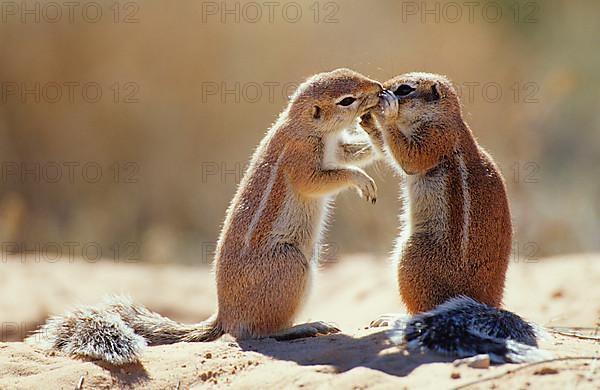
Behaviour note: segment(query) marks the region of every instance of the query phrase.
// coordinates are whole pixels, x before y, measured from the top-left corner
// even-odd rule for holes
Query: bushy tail
[[[28,343],[37,345],[47,350],[59,350],[72,355],[98,359],[117,365],[137,362],[146,346],[175,343],[182,341],[194,342],[211,341],[221,336],[223,332],[215,316],[201,323],[187,325],[176,322],[151,311],[143,306],[134,304],[130,299],[120,296],[113,296],[96,306],[79,306],[63,315],[51,317],[45,324],[26,340]]]
[[[397,343],[406,343],[409,350],[419,350],[426,349],[447,355],[459,357],[468,357],[480,354],[489,354],[491,362],[502,363],[509,362],[516,363],[537,361],[547,359],[550,354],[537,348],[537,340],[543,334],[537,326],[524,320],[514,313],[485,305],[465,296],[459,296],[449,300],[430,311],[413,316],[405,320],[398,320],[395,324],[391,336],[393,341]]]

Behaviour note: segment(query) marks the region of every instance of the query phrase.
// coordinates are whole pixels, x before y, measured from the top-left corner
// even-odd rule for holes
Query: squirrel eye
[[[347,97],[336,103],[339,105],[344,106],[348,106],[355,102],[356,100],[356,98],[352,97]]]
[[[401,84],[394,92],[395,95],[398,96],[405,96],[409,94],[415,90],[416,89],[407,84]]]

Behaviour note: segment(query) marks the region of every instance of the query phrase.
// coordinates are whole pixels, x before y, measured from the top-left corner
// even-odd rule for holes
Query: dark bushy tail
[[[25,341],[48,350],[59,350],[71,355],[103,360],[112,364],[119,365],[137,362],[146,346],[175,343],[182,341],[196,342],[213,340],[221,336],[223,332],[215,316],[202,323],[186,325],[176,322],[151,311],[143,306],[134,304],[129,298],[114,296],[106,299],[102,304],[95,306],[79,306],[63,315],[51,317],[44,325]]]
[[[524,320],[514,313],[485,305],[465,296],[459,296],[449,300],[430,311],[413,316],[406,320],[397,321],[392,332],[393,341],[399,343],[406,343],[409,350],[417,350],[426,349],[442,354],[459,357],[468,357],[480,354],[488,354],[492,362],[501,363],[509,362],[516,363],[544,360],[550,357],[548,353],[537,348],[537,342],[542,333],[538,327]]]

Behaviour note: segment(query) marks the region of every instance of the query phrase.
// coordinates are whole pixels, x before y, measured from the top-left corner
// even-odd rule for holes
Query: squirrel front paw
[[[372,113],[369,112],[361,116],[359,124],[362,128],[368,135],[374,148],[378,153],[382,153],[384,148],[384,142],[383,135],[377,121]]]
[[[359,125],[369,134],[371,134],[378,131],[374,116],[371,112],[366,112],[368,113],[361,115]]]
[[[356,169],[354,177],[354,184],[360,194],[362,198],[374,204],[376,203],[377,193],[377,188],[375,183],[373,179],[361,170]]]

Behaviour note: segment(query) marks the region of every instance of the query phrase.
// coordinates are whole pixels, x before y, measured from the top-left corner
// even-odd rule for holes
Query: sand
[[[380,314],[404,311],[398,299],[390,265],[384,260],[365,255],[344,256],[339,263],[320,271],[314,291],[297,321],[323,320],[337,324],[343,331],[335,335],[284,342],[269,339],[239,342],[227,335],[212,343],[180,344],[149,347],[139,364],[114,368],[101,362],[75,359],[56,353],[44,353],[22,342],[23,337],[41,323],[51,313],[58,313],[76,303],[96,303],[107,293],[129,293],[134,299],[167,316],[186,322],[202,320],[214,311],[215,291],[209,268],[166,267],[107,263],[63,262],[52,264],[12,259],[2,264],[0,308],[2,327],[0,350],[0,389],[111,389],[120,387],[146,389],[188,389],[228,387],[243,388],[411,388],[456,388],[467,385],[471,388],[539,388],[548,389],[583,388],[600,389],[600,342],[593,338],[600,336],[594,329],[600,326],[600,255],[557,256],[537,263],[512,263],[509,273],[505,299],[506,308],[547,327],[581,327],[576,336],[553,333],[541,345],[557,358],[569,358],[533,365],[496,365],[481,369],[454,365],[452,360],[433,354],[409,353],[388,341],[386,328],[367,328],[368,323]]]

